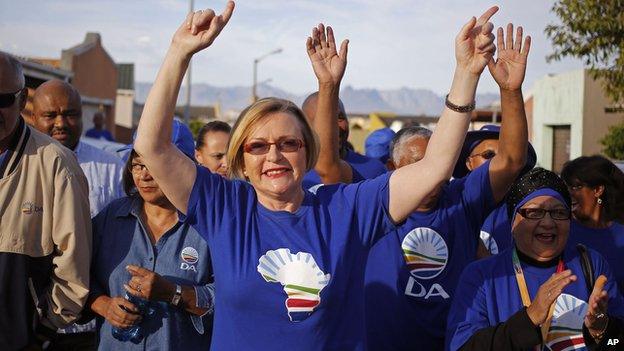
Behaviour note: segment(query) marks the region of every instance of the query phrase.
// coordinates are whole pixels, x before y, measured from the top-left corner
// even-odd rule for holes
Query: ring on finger
[[[605,317],[606,315],[605,313],[601,312],[600,313],[594,314],[594,318],[597,319],[601,319]]]

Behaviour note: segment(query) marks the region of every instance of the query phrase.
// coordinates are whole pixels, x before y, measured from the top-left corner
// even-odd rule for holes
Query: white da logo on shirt
[[[546,340],[546,344],[549,350],[556,351],[572,350],[585,347],[582,329],[588,306],[586,302],[571,295],[567,294],[561,294],[557,299],[550,328]]]
[[[448,261],[448,248],[442,236],[433,229],[424,227],[420,227],[412,230],[404,239],[402,243],[402,250],[404,258],[411,275],[406,286],[405,294],[410,296],[427,299],[431,297],[438,296],[448,300],[449,296],[441,285],[434,283],[429,287],[426,287],[417,281],[417,279],[426,280],[433,279],[443,272]]]
[[[285,304],[290,321],[297,322],[304,320],[310,316],[314,310],[321,302],[320,294],[322,290],[330,281],[330,274],[325,274],[316,263],[314,258],[311,254],[304,252],[299,252],[295,254],[291,254],[290,249],[284,248],[280,248],[276,250],[270,250],[260,257],[257,269],[266,282],[278,282],[283,286],[287,296]]]
[[[197,272],[195,265],[199,259],[199,255],[196,249],[192,247],[188,246],[181,251],[180,256],[183,262],[181,262],[180,269],[190,271]]]

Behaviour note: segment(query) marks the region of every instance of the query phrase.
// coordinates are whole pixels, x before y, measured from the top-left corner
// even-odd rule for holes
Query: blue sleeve
[[[214,302],[215,292],[214,283],[210,283],[203,286],[196,286],[194,287],[196,295],[196,306],[198,307],[208,309],[203,315],[199,316],[191,314],[191,319],[192,323],[196,330],[200,334],[204,334],[204,321],[208,315],[212,315],[214,312]]]
[[[392,173],[389,172],[378,177],[342,187],[342,194],[346,197],[347,201],[352,202],[354,219],[361,240],[367,247],[372,247],[377,240],[387,233],[396,228],[389,215],[389,180]],[[337,215],[344,216],[340,211]]]
[[[490,326],[488,318],[486,297],[483,276],[476,263],[469,264],[461,275],[450,309],[447,321],[446,342],[447,346],[446,349],[454,351],[459,349],[479,330]]]
[[[451,188],[459,187],[461,189],[452,189],[452,193],[460,192],[463,207],[466,212],[470,228],[470,233],[474,233],[478,235],[480,229],[487,217],[497,204],[494,201],[490,183],[489,170],[490,161],[487,161],[485,165],[480,166],[463,178],[455,181],[451,183]]]
[[[601,254],[594,250],[588,249],[591,255],[592,263],[594,270],[594,278],[597,279],[599,275],[603,275],[608,279],[605,288],[609,296],[608,305],[608,311],[609,315],[615,316],[621,319],[624,319],[624,298],[621,291],[619,291],[617,282],[611,268]]]
[[[193,226],[203,238],[210,243],[214,235],[223,232],[220,227],[229,223],[234,218],[244,222],[246,219],[246,214],[244,210],[250,206],[255,202],[255,194],[251,186],[246,183],[239,181],[231,181],[211,172],[204,167],[197,165],[196,167],[197,173],[193,188],[189,197],[189,201],[186,215],[179,213],[180,221],[187,223]]]

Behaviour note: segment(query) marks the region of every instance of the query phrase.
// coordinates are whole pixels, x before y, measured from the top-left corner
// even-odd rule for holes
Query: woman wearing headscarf
[[[568,162],[564,165],[561,175],[568,186],[572,201],[572,209],[574,218],[571,223],[570,238],[571,243],[581,243],[596,250],[602,254],[613,269],[620,291],[624,290],[624,272],[621,261],[624,254],[624,227],[622,223],[624,219],[624,173],[614,164],[609,160],[601,156],[583,156]]]
[[[556,174],[536,167],[514,184],[507,197],[508,214],[512,223],[513,246],[499,254],[470,264],[462,273],[449,316],[447,331],[447,350],[528,350],[545,347],[552,350],[605,347],[609,339],[622,336],[624,309],[624,301],[607,263],[596,251],[588,250],[584,255],[572,245],[567,245],[571,214],[570,206],[571,200],[565,184]],[[593,271],[585,275],[583,261],[586,257],[589,265],[585,264],[585,269]]]
[[[183,76],[192,55],[210,45],[232,15],[234,4],[229,2],[224,13],[218,16],[211,10],[191,13],[177,31],[145,106],[138,130],[135,148],[169,199],[209,243],[216,280],[219,287],[212,344],[215,350],[262,350],[266,349],[339,350],[365,349],[362,289],[365,263],[370,247],[397,222],[406,218],[437,185],[447,180],[451,173],[468,126],[479,76],[494,54],[492,24],[487,22],[498,8],[491,8],[478,19],[474,17],[462,28],[455,42],[457,67],[447,103],[423,160],[395,172],[356,184],[323,186],[314,194],[303,190],[302,183],[303,175],[315,166],[318,147],[312,131],[301,110],[291,102],[273,98],[259,100],[242,112],[233,129],[228,149],[229,175],[236,180],[228,180],[197,167],[182,156],[168,141],[168,127]],[[332,30],[319,25],[307,40],[307,51],[319,84],[318,113],[335,115],[340,84],[346,65],[347,41],[342,42],[338,51]],[[338,152],[326,155],[336,160]]]

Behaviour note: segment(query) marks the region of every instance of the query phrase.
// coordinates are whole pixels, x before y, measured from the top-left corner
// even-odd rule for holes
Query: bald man
[[[66,82],[58,80],[51,80],[44,83],[37,88],[33,98],[33,119],[35,128],[41,132],[47,134],[75,153],[89,184],[89,196],[91,217],[93,217],[113,200],[123,196],[121,185],[121,179],[124,165],[122,160],[115,155],[83,142],[80,139],[82,131],[82,110],[80,94],[73,86]]]
[[[387,171],[383,163],[376,159],[372,158],[356,153],[348,145],[349,125],[343,102],[338,100],[337,118],[339,145],[339,152],[340,158],[351,166],[352,172],[351,179],[344,179],[345,177],[341,175],[340,177],[342,181],[357,182],[379,176]],[[302,109],[308,120],[313,127],[317,113],[318,91],[309,95],[302,104]],[[312,170],[304,176],[303,185],[306,189],[312,189],[319,184],[325,183],[324,181],[315,170]]]
[[[87,182],[73,154],[47,136],[27,126],[21,116],[28,95],[21,64],[10,55],[0,52],[0,297],[0,350],[39,349],[54,338],[56,328],[64,327],[77,319],[87,299],[88,291],[91,244],[91,223],[89,214]]]

